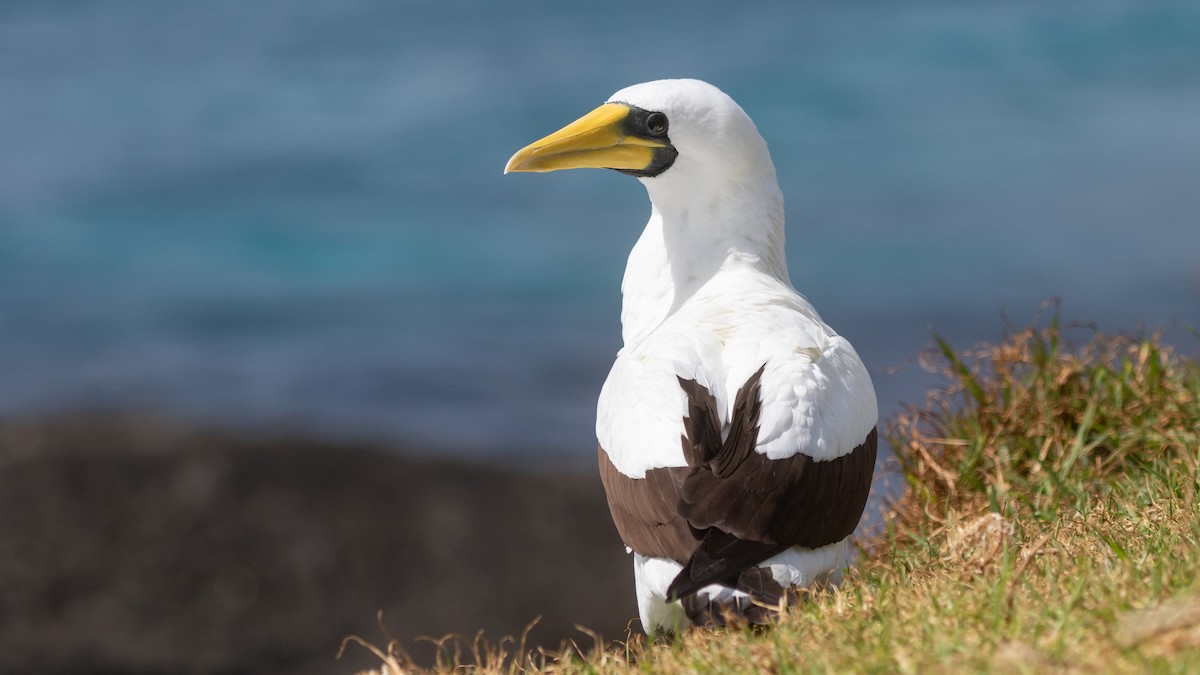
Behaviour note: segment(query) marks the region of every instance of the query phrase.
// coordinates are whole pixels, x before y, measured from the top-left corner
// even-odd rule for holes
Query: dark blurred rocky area
[[[553,648],[565,637],[591,644],[574,626],[579,623],[609,638],[623,638],[628,621],[636,615],[630,562],[609,520],[599,481],[591,472],[538,471],[415,457],[399,449],[218,432],[135,415],[80,415],[0,423],[0,673],[350,673],[378,662],[356,648],[340,661],[333,660],[342,638],[353,633],[383,644],[375,613],[380,609],[389,631],[421,662],[431,659],[433,647],[414,638],[485,630],[490,638],[519,634],[536,615],[542,617],[530,640]]]

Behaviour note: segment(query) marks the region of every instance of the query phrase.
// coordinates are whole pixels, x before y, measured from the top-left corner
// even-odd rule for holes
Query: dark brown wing
[[[754,450],[757,444],[761,374],[762,368],[743,385],[736,397],[729,435],[722,445],[707,450],[707,459],[699,463],[685,479],[681,493],[680,511],[693,527],[700,529],[714,527],[740,538],[768,544],[798,545],[815,548],[839,541],[852,533],[860,519],[870,491],[877,446],[877,431],[873,428],[862,443],[849,453],[835,459],[817,462],[802,452],[785,459],[773,460]],[[683,441],[685,452],[692,443],[685,437]],[[684,386],[690,397],[692,387]]]
[[[599,467],[613,521],[624,543],[642,556],[664,558],[682,562],[688,560],[697,547],[698,539],[680,512],[679,497],[683,482],[690,470],[686,467],[650,470],[643,479],[632,478],[623,474],[613,465],[603,447],[598,447]]]
[[[723,442],[714,395],[694,380],[679,380],[688,400],[688,416],[684,421],[683,451],[689,467],[652,469],[640,480],[623,475],[612,465],[603,449],[599,449],[600,469],[614,521],[625,543],[643,556],[668,558],[687,564],[671,586],[671,597],[681,597],[714,582],[734,585],[743,571],[794,545],[815,548],[837,542],[852,534],[862,514],[869,494],[877,446],[877,431],[872,428],[863,443],[841,458],[819,462],[802,453],[777,461],[755,452],[761,408],[760,382],[765,366],[748,379],[735,398],[729,433]]]

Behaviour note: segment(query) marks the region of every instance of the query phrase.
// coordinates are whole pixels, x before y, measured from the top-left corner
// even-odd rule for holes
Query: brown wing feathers
[[[710,390],[694,380],[688,380],[678,377],[678,381],[688,400],[688,413],[684,420],[683,450],[685,459],[689,467],[696,467],[708,461],[713,453],[721,447],[720,423],[715,399]]]
[[[714,396],[696,382],[680,379],[680,384],[689,397],[689,418],[700,399],[709,409],[702,419],[710,428],[700,433],[694,419],[685,420],[685,430],[696,432],[691,439],[686,433],[681,440],[686,454],[689,447],[697,447],[696,437],[704,439],[705,446],[694,451],[696,462],[688,461],[692,467],[680,493],[679,511],[702,538],[700,544],[668,588],[668,596],[673,599],[690,594],[712,583],[718,582],[735,587],[741,572],[788,548],[790,544],[742,538],[735,528],[722,527],[726,518],[734,522],[751,519],[761,511],[762,499],[771,488],[770,484],[736,477],[737,473],[754,452],[757,440],[759,416],[761,410],[760,381],[766,365],[747,380],[736,396],[728,434],[722,443]],[[698,388],[707,395],[702,398],[693,394]],[[711,491],[714,484],[723,487],[721,491]],[[718,513],[726,514],[720,518],[713,517]]]
[[[852,534],[861,516],[869,493],[877,445],[877,430],[872,429],[863,443],[842,457],[818,463],[801,452],[783,460],[772,460],[755,451],[761,407],[760,383],[765,366],[749,378],[736,395],[729,431],[723,442],[715,398],[709,390],[694,380],[678,380],[688,399],[688,413],[684,421],[683,450],[688,466],[648,470],[644,479],[629,478],[614,467],[602,447],[599,451],[600,471],[615,524],[626,544],[643,556],[667,558],[687,563],[668,589],[672,598],[682,597],[714,582],[740,588],[739,577],[749,568],[794,545],[814,548],[834,543]]]
[[[636,479],[623,475],[611,462],[601,446],[598,450],[600,474],[614,523],[623,541],[631,548],[643,556],[665,558],[680,561],[687,560],[696,549],[697,541],[690,526],[678,510],[679,494],[688,468],[650,470],[644,479]]]

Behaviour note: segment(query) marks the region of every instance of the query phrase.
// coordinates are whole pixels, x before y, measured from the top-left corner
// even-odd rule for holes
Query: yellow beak
[[[656,148],[667,147],[668,143],[662,140],[645,138],[627,134],[624,122],[632,110],[628,105],[608,102],[558,131],[535,142],[518,151],[507,163],[504,172],[545,172],[576,168],[603,168],[638,171],[645,170],[653,164]]]

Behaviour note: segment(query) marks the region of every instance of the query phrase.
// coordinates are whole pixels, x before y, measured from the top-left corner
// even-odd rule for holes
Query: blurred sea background
[[[912,362],[935,331],[960,345],[999,337],[1008,319],[1025,325],[1050,296],[1062,298],[1064,318],[1094,322],[1106,333],[1172,325],[1169,338],[1190,351],[1197,343],[1186,327],[1200,324],[1200,6],[1193,1],[688,3],[406,2],[391,0],[302,0],[291,3],[9,0],[0,9],[0,417],[80,410],[149,410],[208,424],[410,444],[457,456],[593,462],[593,402],[619,344],[619,288],[625,257],[650,212],[642,186],[615,171],[501,176],[510,153],[589,110],[623,85],[665,77],[695,77],[715,82],[744,106],[770,144],[787,204],[791,277],[833,327],[853,342],[874,374],[883,413],[921,400],[930,379]]]

